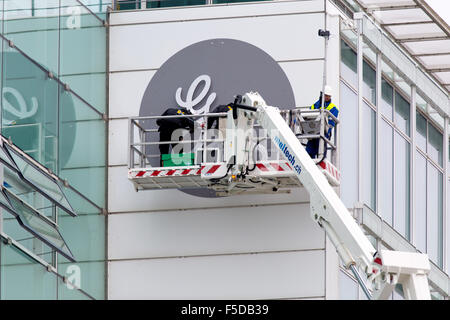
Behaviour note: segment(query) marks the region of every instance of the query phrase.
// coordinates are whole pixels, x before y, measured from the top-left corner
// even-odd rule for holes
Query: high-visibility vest
[[[333,103],[329,103],[329,105],[325,108],[330,111],[334,108],[334,107],[339,111],[338,107]],[[315,104],[312,104],[311,109],[314,110],[315,108]]]

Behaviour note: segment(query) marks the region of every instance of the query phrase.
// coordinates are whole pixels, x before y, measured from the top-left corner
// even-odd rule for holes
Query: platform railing
[[[225,149],[227,113],[209,113],[200,115],[181,115],[133,117],[129,119],[129,169],[137,168],[158,167],[162,166],[162,157],[159,146],[168,145],[172,147],[171,153],[176,160],[176,153],[194,153],[194,160],[192,165],[199,165],[203,162],[211,163],[228,161],[225,157]],[[309,108],[296,108],[279,112],[305,147],[308,140],[313,139],[320,139],[318,157],[314,160],[319,163],[324,157],[325,147],[331,152],[326,156],[334,165],[336,156],[337,144],[336,134],[339,121],[331,112],[325,109],[313,110]],[[278,160],[282,159],[278,150],[268,138],[267,133],[258,123],[254,123],[248,163],[253,163],[266,160]],[[195,120],[193,129],[187,127],[174,130],[170,140],[163,140],[157,121],[161,119],[182,119],[184,118]],[[320,127],[316,133],[305,132],[305,123],[310,124],[314,122]],[[217,124],[216,128],[208,128],[208,122],[211,118],[216,118]],[[331,127],[332,133],[331,140],[326,137],[325,132]],[[332,128],[327,122],[331,119],[336,123]]]

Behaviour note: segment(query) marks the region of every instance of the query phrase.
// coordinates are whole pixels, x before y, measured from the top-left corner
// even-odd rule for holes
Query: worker
[[[324,89],[324,94],[320,93],[319,100],[312,105],[311,108],[313,110],[322,109],[322,96],[324,96],[324,108],[330,111],[337,119],[339,111],[337,106],[331,101],[332,97],[332,88],[327,84]],[[306,146],[306,150],[311,158],[316,158],[318,154],[320,138],[315,138],[309,140]],[[331,127],[327,131],[325,134],[325,137],[330,140],[332,133],[332,128],[336,124],[330,116],[328,123]],[[325,145],[324,152],[324,158],[326,157],[327,149]]]
[[[233,103],[231,103],[227,105],[220,105],[213,109],[211,113],[222,113],[230,111],[233,107]],[[217,129],[219,124],[218,125],[218,121],[219,117],[210,117],[208,118],[207,127],[208,129],[212,129],[214,125],[214,129]]]
[[[160,142],[172,141],[172,136],[173,132],[177,129],[188,129],[192,133],[194,129],[194,125],[195,121],[192,117],[178,117],[174,118],[161,118],[156,121],[156,124],[159,126]],[[176,108],[168,108],[161,116],[186,115],[190,115],[192,114],[188,109],[181,107]],[[169,152],[170,145],[172,145],[172,149],[176,144],[159,144],[160,156],[160,166],[163,166],[162,155],[164,154],[168,154]],[[183,137],[179,137],[179,141],[183,140]]]

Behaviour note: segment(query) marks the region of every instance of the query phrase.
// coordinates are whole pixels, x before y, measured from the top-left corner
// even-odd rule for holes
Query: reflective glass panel
[[[106,112],[106,41],[106,29],[103,24],[103,21],[93,14],[76,0],[61,0],[60,19],[61,19],[60,40],[60,66],[59,75],[60,79],[85,100],[90,104],[101,112]],[[98,9],[98,5],[92,4],[92,7]]]
[[[375,105],[376,103],[376,73],[374,69],[365,61],[363,63],[363,96],[370,102]]]
[[[43,171],[39,170],[30,163],[24,160],[23,156],[19,155],[10,147],[6,146],[10,154],[19,168],[23,176],[33,184],[36,188],[41,190],[48,196],[55,201],[55,203],[70,214],[74,216],[76,215],[67,200],[56,181],[54,181],[51,177],[46,175]]]
[[[0,147],[0,158],[2,162],[8,164],[12,167],[18,170],[18,169],[14,162],[12,161],[11,160],[2,147]]]
[[[345,41],[341,40],[341,77],[343,78],[355,88],[357,88],[358,84],[357,68],[357,56],[355,52]]]
[[[380,141],[382,141],[379,152],[383,155],[380,160],[379,175],[380,192],[379,199],[379,213],[384,220],[392,226],[393,221],[392,217],[393,203],[393,129],[388,123],[382,120],[380,124]]]
[[[358,147],[358,129],[357,94],[341,81],[340,91],[341,90],[340,98],[341,104],[346,107],[341,109],[339,116],[341,133],[340,138],[341,139],[340,144],[341,148],[340,152],[341,160],[341,198],[347,208],[352,208],[357,200],[358,196],[358,171],[357,167]]]
[[[42,216],[32,208],[27,205],[7,190],[3,188],[3,191],[15,213],[18,217],[20,223],[36,236],[39,237],[49,245],[53,247],[69,259],[73,260],[72,254],[58,230],[57,226],[46,218]]]
[[[37,161],[52,170],[56,169],[57,142],[58,125],[57,121],[58,107],[58,83],[53,79],[49,78],[48,74],[16,50],[8,47],[5,51],[3,59],[2,124],[2,135],[6,138],[11,138],[12,142],[22,150]]]
[[[28,250],[36,255],[48,263],[54,266],[55,262],[53,256],[54,249],[53,249],[29,231],[20,225],[15,215],[10,212],[13,210],[2,210],[3,218],[3,232],[7,234],[11,238]],[[2,196],[3,194],[1,191],[0,193]]]
[[[54,203],[40,193],[34,188],[23,180],[16,171],[12,170],[5,166],[3,169],[4,177],[4,181],[3,186],[9,191],[14,194],[29,205],[36,209],[41,213],[50,218],[50,219],[54,219],[52,209]]]
[[[13,41],[21,50],[48,69],[56,73],[58,69],[59,26],[59,16],[58,12],[59,0],[7,0],[3,2],[5,6],[4,23],[4,33],[5,37]]]
[[[58,210],[58,225],[60,232],[64,235],[64,239],[69,243],[71,243],[71,250],[78,261],[97,261],[105,260],[106,255],[105,250],[106,245],[105,240],[105,230],[106,224],[104,215],[100,214],[79,215],[75,219],[65,214]],[[65,258],[64,261],[68,261]]]
[[[441,132],[439,132],[429,121],[428,126],[428,147],[427,152],[430,157],[440,165],[442,166],[443,164],[443,136]]]
[[[68,278],[68,283],[65,283],[59,276],[58,279],[58,299],[61,300],[92,300],[91,298],[78,289],[78,287],[73,286],[72,283],[75,284],[74,279],[72,279],[76,277],[77,268],[72,268],[66,276],[68,276],[72,278]]]
[[[395,120],[394,120],[397,127],[402,131],[409,136],[410,134],[410,106],[409,102],[405,99],[397,92],[395,94]]]
[[[105,265],[105,261],[91,261],[89,262],[82,262],[72,263],[60,262],[58,265],[58,270],[59,274],[66,276],[72,283],[89,294],[95,299],[101,300],[105,299],[105,279],[106,281],[105,272],[106,267]],[[70,290],[70,284],[69,287],[65,286],[58,286],[59,299],[85,299],[75,290]]]
[[[394,228],[408,240],[410,236],[409,226],[410,224],[410,152],[410,144],[399,134],[395,131],[394,144],[395,155],[394,170],[395,179],[394,184],[395,188],[394,203],[395,207],[394,216]]]
[[[59,148],[60,152],[59,161],[59,176],[70,181],[74,187],[88,198],[102,208],[105,204],[106,156],[106,126],[105,122],[100,115],[82,101],[75,96],[61,88],[60,97],[61,102]],[[76,177],[74,181],[68,180]]]
[[[416,145],[420,148],[425,152],[426,152],[427,140],[427,121],[425,117],[423,116],[418,112],[416,112]]]
[[[427,241],[427,252],[431,260],[441,267],[442,267],[442,249],[443,241],[442,234],[443,230],[442,215],[442,199],[443,195],[442,180],[442,173],[437,170],[429,161],[427,167]]]
[[[206,4],[206,0],[164,0],[160,1],[154,0],[147,0],[146,5],[147,8],[171,7],[178,6],[187,6],[202,5]],[[213,0],[214,2],[212,3],[224,3],[245,2],[253,2],[250,0]],[[254,1],[258,1],[257,0],[253,0]]]
[[[362,144],[363,160],[365,166],[365,170],[363,170],[363,177],[362,181],[363,187],[363,197],[364,201],[372,210],[376,211],[376,112],[365,103],[363,104],[363,113],[364,143]]]
[[[380,109],[381,113],[385,116],[390,120],[392,120],[393,111],[394,99],[393,92],[394,92],[392,87],[386,80],[382,79],[382,91],[381,96]]]
[[[53,272],[48,272],[44,266],[32,259],[26,254],[12,245],[7,245],[0,241],[0,278],[1,288],[0,295],[2,300],[55,300],[57,297],[56,276]]]
[[[416,158],[415,169],[415,212],[414,235],[414,243],[417,249],[424,253],[426,252],[427,222],[427,163],[426,158],[421,155],[417,150],[415,153]]]

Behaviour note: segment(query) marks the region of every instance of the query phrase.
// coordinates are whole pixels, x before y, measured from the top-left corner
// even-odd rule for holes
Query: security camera
[[[322,37],[328,37],[330,36],[330,32],[326,30],[319,29],[318,31],[318,35]]]

